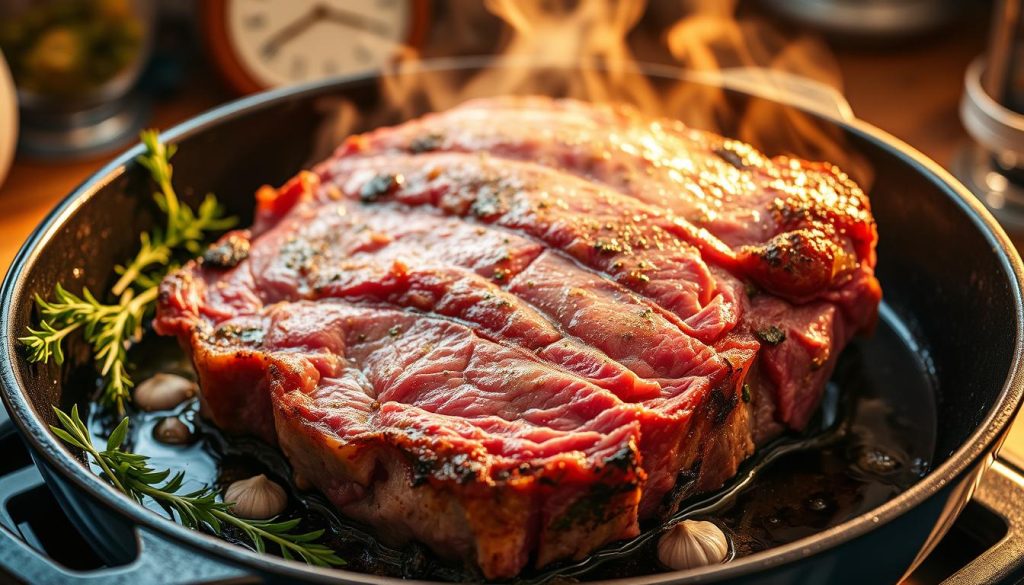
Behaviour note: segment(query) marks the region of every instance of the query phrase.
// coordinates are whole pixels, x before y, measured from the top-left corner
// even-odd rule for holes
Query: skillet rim
[[[1013,361],[994,405],[967,440],[948,459],[902,493],[874,509],[808,537],[717,566],[607,581],[602,583],[678,583],[726,579],[773,568],[816,555],[864,535],[892,521],[962,476],[984,456],[993,461],[1024,394],[1024,368],[1020,367],[1024,349],[1024,263],[1008,236],[978,199],[941,166],[901,140],[861,120],[844,120],[797,105],[783,104],[828,122],[880,149],[922,175],[959,208],[990,243],[1011,286],[1015,307],[1015,330]],[[0,332],[5,332],[0,360],[0,396],[23,437],[31,444],[34,458],[39,457],[78,488],[141,528],[148,528],[196,552],[243,568],[318,581],[344,579],[359,584],[397,584],[428,583],[335,569],[318,568],[250,550],[175,523],[146,509],[99,478],[48,431],[28,398],[14,365],[20,356],[9,308],[22,299],[23,274],[78,208],[124,171],[144,149],[136,144],[86,179],[45,216],[16,254],[0,287]],[[261,93],[228,102],[176,125],[160,134],[161,140],[172,143],[205,131],[221,122],[293,99],[346,90],[346,86],[378,80],[378,73],[355,76],[337,77]],[[457,71],[510,66],[541,68],[546,64],[485,57],[436,59],[422,63],[416,71]],[[691,78],[694,82],[708,84],[673,66],[643,64],[631,68],[631,73],[670,78]]]

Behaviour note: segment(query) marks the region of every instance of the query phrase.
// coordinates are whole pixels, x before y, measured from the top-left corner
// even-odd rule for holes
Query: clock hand
[[[387,37],[392,30],[388,23],[380,20],[371,18],[357,13],[333,7],[321,6],[323,10],[322,16],[328,20],[340,24],[347,25],[353,28],[366,31],[382,37]]]
[[[327,10],[325,6],[318,4],[306,13],[281,29],[265,42],[261,48],[261,52],[265,57],[270,58],[274,56],[280,49],[285,44],[304,32],[311,26],[319,21],[327,15]]]

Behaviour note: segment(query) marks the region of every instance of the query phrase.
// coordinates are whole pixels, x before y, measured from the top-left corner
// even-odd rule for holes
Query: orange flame
[[[786,81],[799,79],[805,90],[816,84],[825,90],[833,90],[833,96],[841,96],[842,83],[837,62],[825,43],[812,36],[787,37],[765,22],[754,19],[741,20],[734,17],[736,10],[736,0],[687,0],[691,15],[674,24],[667,34],[668,48],[678,64],[687,71],[717,72],[734,68],[745,68],[757,87],[771,89],[768,93],[781,100],[752,100],[739,110],[727,100],[724,90],[713,85],[679,84],[667,97],[667,105],[661,113],[679,119],[689,125],[734,136],[770,154],[789,154],[812,160],[830,161],[841,166],[865,187],[871,182],[872,172],[867,162],[848,149],[838,128],[783,104],[793,102],[819,107],[832,105],[805,102],[806,95]]]
[[[506,24],[511,34],[500,55],[474,71],[429,68],[412,48],[403,48],[393,67],[381,76],[382,94],[387,101],[367,118],[355,116],[351,107],[343,109],[332,139],[339,140],[351,132],[451,107],[465,100],[487,96],[537,94],[630,104],[649,114],[677,119],[688,125],[736,137],[770,154],[786,154],[836,163],[864,185],[871,179],[870,167],[847,150],[837,127],[770,99],[752,99],[738,105],[721,86],[682,77],[668,82],[662,77],[645,75],[627,38],[644,15],[644,2],[623,0],[486,0],[485,7]],[[806,89],[808,80],[837,94],[841,86],[837,65],[823,42],[810,36],[788,38],[763,21],[736,18],[736,0],[683,0],[684,17],[667,28],[664,40],[675,65],[690,73],[714,73],[744,67],[748,86],[768,91],[770,96],[817,107],[804,92],[793,97],[792,84],[779,82],[799,78]]]

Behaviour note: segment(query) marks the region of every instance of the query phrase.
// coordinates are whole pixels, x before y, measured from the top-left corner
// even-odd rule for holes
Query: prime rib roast
[[[637,535],[642,521],[670,515],[684,498],[721,487],[760,443],[810,422],[840,351],[853,335],[873,327],[881,292],[874,274],[876,230],[865,194],[837,167],[783,157],[768,158],[746,144],[621,107],[536,97],[482,100],[346,140],[332,157],[277,189],[260,189],[254,227],[228,234],[200,258],[171,275],[161,285],[156,329],[179,338],[196,365],[206,414],[225,432],[252,434],[283,449],[301,485],[319,488],[343,514],[371,526],[386,543],[422,542],[444,557],[477,565],[486,578],[512,577],[527,566],[583,557],[605,543]]]

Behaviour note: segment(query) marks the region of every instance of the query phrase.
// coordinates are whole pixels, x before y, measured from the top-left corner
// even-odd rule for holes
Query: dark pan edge
[[[956,452],[919,482],[882,506],[810,537],[740,559],[726,565],[679,573],[666,573],[630,579],[632,583],[686,582],[733,577],[781,565],[818,553],[858,537],[894,519],[931,496],[969,469],[978,459],[998,446],[1018,409],[1024,389],[1024,371],[1019,365],[1024,352],[1024,265],[1012,242],[984,206],[945,170],[906,143],[862,121],[847,122],[833,119],[832,123],[876,146],[917,170],[957,204],[990,243],[1013,286],[1016,309],[1014,360],[996,403],[979,426]],[[13,366],[19,355],[7,310],[0,313],[0,330],[6,333],[0,361],[0,382],[3,386],[2,399],[21,431],[39,456],[80,488],[102,497],[111,508],[131,520],[201,550],[253,569],[323,582],[344,578],[353,583],[419,583],[340,570],[320,569],[245,550],[217,538],[185,528],[149,512],[86,470],[47,430],[22,392],[19,377]],[[47,215],[18,251],[0,289],[0,307],[10,307],[19,298],[22,272],[75,209],[125,169],[143,149],[135,145],[79,185]],[[167,130],[160,137],[171,143],[228,119],[295,96],[320,93],[344,85],[373,78],[373,75],[326,80],[262,93],[222,105]],[[425,69],[462,69],[495,65],[487,58],[437,60],[424,65]],[[666,66],[642,67],[644,73],[665,77],[685,76],[685,72]]]

